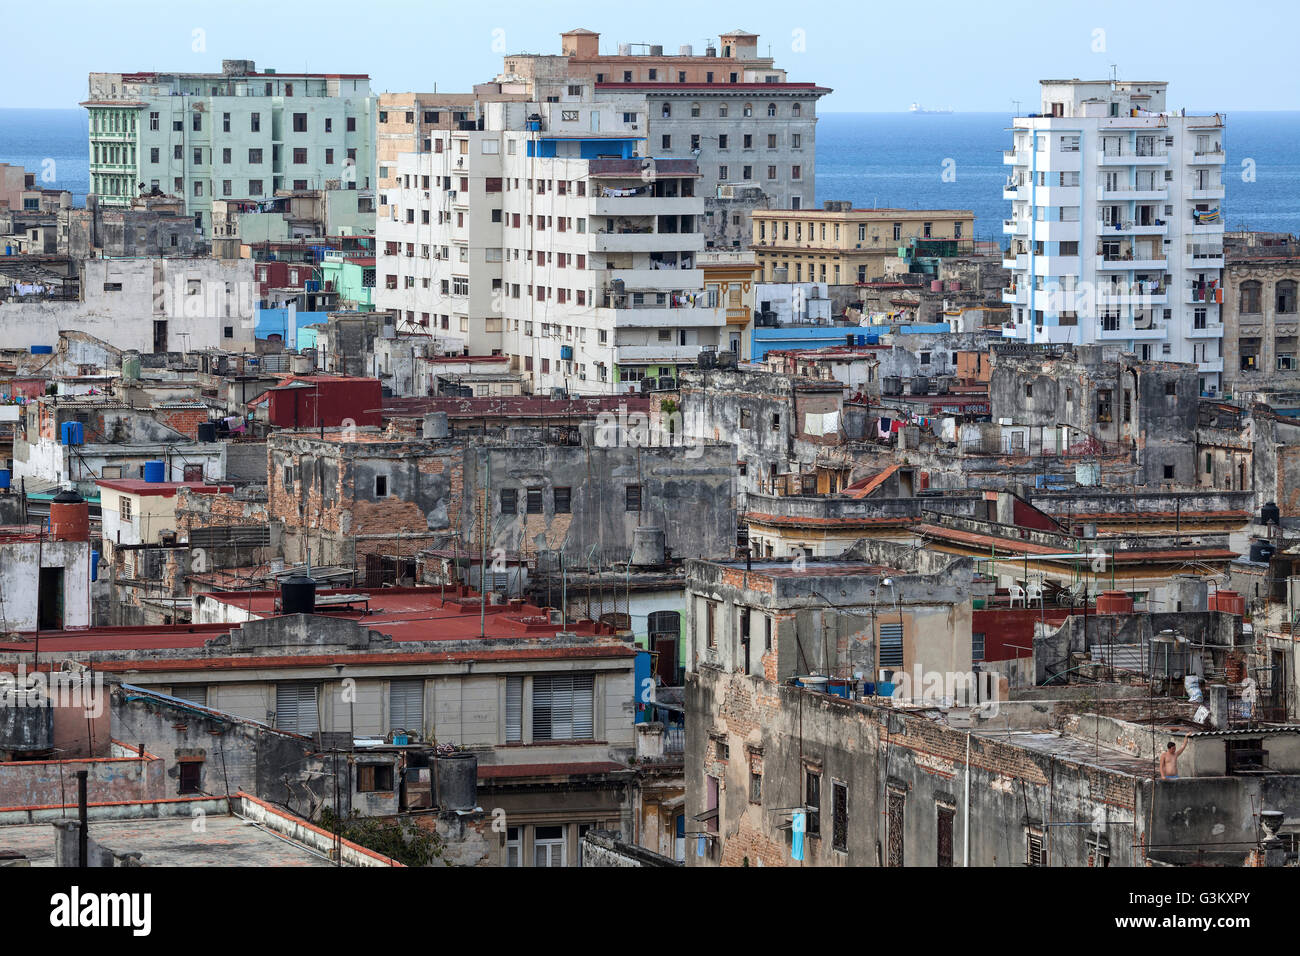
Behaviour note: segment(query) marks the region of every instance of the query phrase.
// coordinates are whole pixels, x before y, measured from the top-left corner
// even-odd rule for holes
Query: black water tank
[[[285,614],[294,614],[298,613],[309,614],[314,613],[316,588],[316,581],[304,575],[293,575],[281,581],[281,611]]]
[[[211,421],[198,423],[197,432],[197,440],[200,442],[216,442],[216,423]]]
[[[1270,543],[1257,541],[1251,543],[1249,558],[1251,562],[1268,562],[1275,552],[1275,548]]]
[[[437,756],[435,763],[436,781],[436,803],[440,810],[474,810],[477,804],[477,756],[473,753],[458,752],[450,754]]]
[[[1261,523],[1266,525],[1271,523],[1276,525],[1280,525],[1280,508],[1273,502],[1268,502],[1261,507],[1260,518]]]

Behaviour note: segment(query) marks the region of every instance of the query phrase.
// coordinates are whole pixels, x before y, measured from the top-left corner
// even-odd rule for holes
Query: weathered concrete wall
[[[729,557],[735,549],[734,454],[732,445],[709,441],[694,448],[603,446],[594,441],[584,445],[517,443],[480,445],[466,451],[465,486],[473,491],[465,497],[460,527],[471,530],[478,523],[481,495],[489,491],[490,548],[502,548],[509,552],[561,551],[569,561],[598,566],[629,559],[636,527],[656,527],[664,532],[666,549],[681,557]],[[556,511],[556,488],[569,490],[569,511]],[[529,514],[529,489],[541,492],[541,511]],[[515,514],[502,513],[503,491],[514,492]],[[629,510],[628,487],[640,487],[639,509]]]
[[[1093,827],[1046,827],[1044,840],[1052,866],[1088,866],[1088,836],[1104,836],[1113,867],[1141,864],[1137,843],[1145,832],[1144,783],[1136,777],[1057,754],[1030,750],[992,736],[971,735],[926,718],[706,668],[688,677],[686,765],[688,819],[705,811],[706,774],[719,780],[719,847],[703,858],[689,845],[687,865],[792,865],[789,829],[778,829],[790,816],[772,809],[804,805],[806,771],[820,776],[820,835],[805,838],[805,866],[872,866],[888,864],[891,844],[901,843],[902,866],[935,866],[938,860],[936,819],[945,810],[950,811],[953,865],[962,866],[964,841],[968,838],[971,866],[1024,866],[1027,828],[1058,820],[1093,820]],[[837,782],[846,786],[847,824],[843,849],[833,847],[833,785]],[[761,801],[750,802],[750,772],[756,761],[761,768]],[[901,842],[897,816],[885,814],[888,793],[901,800]],[[726,754],[718,749],[714,734],[728,742]],[[964,789],[969,766],[969,809]]]
[[[138,756],[116,756],[106,758],[0,763],[0,810],[23,808],[75,805],[77,800],[77,771],[88,771],[87,797],[89,802],[143,801],[161,799],[168,795],[164,787],[163,762],[156,756],[149,754],[142,758]]]

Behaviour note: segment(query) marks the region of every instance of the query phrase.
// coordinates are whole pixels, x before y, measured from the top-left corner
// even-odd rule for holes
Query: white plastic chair
[[[1026,606],[1036,602],[1042,607],[1044,590],[1042,583],[1036,580],[1028,583],[1026,591]]]
[[[1017,584],[1011,584],[1009,587],[1009,606],[1014,608],[1019,600],[1021,607],[1025,606],[1026,594],[1025,590]]]

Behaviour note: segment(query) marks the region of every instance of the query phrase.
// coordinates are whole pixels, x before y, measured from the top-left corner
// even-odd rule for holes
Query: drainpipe
[[[969,867],[969,836],[970,814],[970,757],[971,733],[968,729],[966,736],[966,753],[964,793],[963,846],[963,867]]]

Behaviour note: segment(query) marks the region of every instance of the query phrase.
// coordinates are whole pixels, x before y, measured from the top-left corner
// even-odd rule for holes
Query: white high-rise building
[[[1224,116],[1166,112],[1166,82],[1042,80],[1042,112],[1014,119],[1013,149],[1004,153],[1004,163],[1013,168],[1003,194],[1013,205],[1012,217],[1003,223],[1011,242],[1006,263],[1013,279],[1002,299],[1012,307],[1012,320],[1003,335],[1035,343],[1120,344],[1143,359],[1197,363],[1202,394],[1218,394],[1222,369],[1222,319]]]
[[[645,99],[594,100],[588,83],[556,97],[554,102],[485,102],[482,122],[468,121],[461,130],[431,130],[428,151],[398,155],[397,187],[386,192],[388,214],[377,221],[376,308],[399,310],[399,331],[464,342],[469,354],[505,354],[535,392],[561,387],[577,394],[625,392],[647,378],[675,378],[678,366],[694,365],[702,348],[728,348],[727,308],[718,289],[707,289],[698,258],[704,247],[698,166],[693,159],[655,159],[645,154]]]

